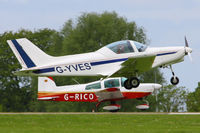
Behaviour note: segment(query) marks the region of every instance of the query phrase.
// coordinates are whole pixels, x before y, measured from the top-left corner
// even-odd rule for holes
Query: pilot
[[[120,53],[124,53],[124,46],[122,45],[118,45],[118,46],[117,50],[118,49],[117,53],[120,54]]]
[[[113,87],[114,85],[114,84],[113,80],[109,80],[108,83],[107,87]]]

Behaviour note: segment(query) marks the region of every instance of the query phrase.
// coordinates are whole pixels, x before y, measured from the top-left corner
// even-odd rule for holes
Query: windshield
[[[134,41],[134,43],[139,52],[142,52],[146,50],[147,46],[141,43]]]
[[[118,41],[107,45],[106,47],[113,51],[114,52],[118,54],[127,53],[134,52],[134,51],[129,41]]]
[[[127,79],[128,78],[122,77],[121,80],[121,84],[124,88],[124,83]]]

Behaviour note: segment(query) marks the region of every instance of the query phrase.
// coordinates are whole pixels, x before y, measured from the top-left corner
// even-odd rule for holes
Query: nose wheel
[[[179,83],[179,79],[176,75],[175,77],[175,74],[173,70],[171,65],[170,64],[170,68],[173,76],[171,77],[171,81],[170,79],[172,85],[177,85]]]
[[[177,85],[179,82],[179,78],[175,76],[171,77],[171,81],[170,79],[172,85]]]
[[[138,78],[137,77],[133,77],[128,79],[124,82],[124,86],[126,89],[137,88],[140,84],[140,82]]]

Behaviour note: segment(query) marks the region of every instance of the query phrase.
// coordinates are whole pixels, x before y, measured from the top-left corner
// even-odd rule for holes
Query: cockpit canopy
[[[134,52],[133,48],[130,43],[130,41],[118,41],[107,45],[108,48],[114,52],[118,54],[127,53]]]
[[[142,52],[145,51],[146,47],[147,49],[147,46],[138,42],[134,41],[124,40],[125,41],[120,41],[114,42],[110,44],[109,43],[106,47],[108,48],[117,54],[129,53],[134,52],[135,52],[133,45],[135,45],[136,49],[137,47],[138,52]]]
[[[108,88],[113,88],[118,87],[116,88],[123,87],[124,87],[124,82],[128,79],[124,77],[119,77],[121,78],[114,78],[102,81],[95,82],[88,85],[86,85],[85,90],[97,89]]]
[[[146,50],[147,46],[141,43],[134,41],[133,40],[134,44],[140,53],[141,52],[142,52]]]

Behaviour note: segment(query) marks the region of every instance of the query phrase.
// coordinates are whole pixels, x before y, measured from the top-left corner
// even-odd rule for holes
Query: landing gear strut
[[[128,79],[124,82],[124,86],[126,89],[137,88],[140,84],[140,82],[138,78],[137,77],[133,77]]]
[[[177,85],[179,83],[179,79],[180,78],[176,77],[171,65],[170,64],[170,68],[173,76],[171,77],[171,81],[170,79],[172,85]]]
[[[101,102],[99,102],[94,106],[96,107],[92,109],[92,112],[98,112],[98,107],[100,106]]]

